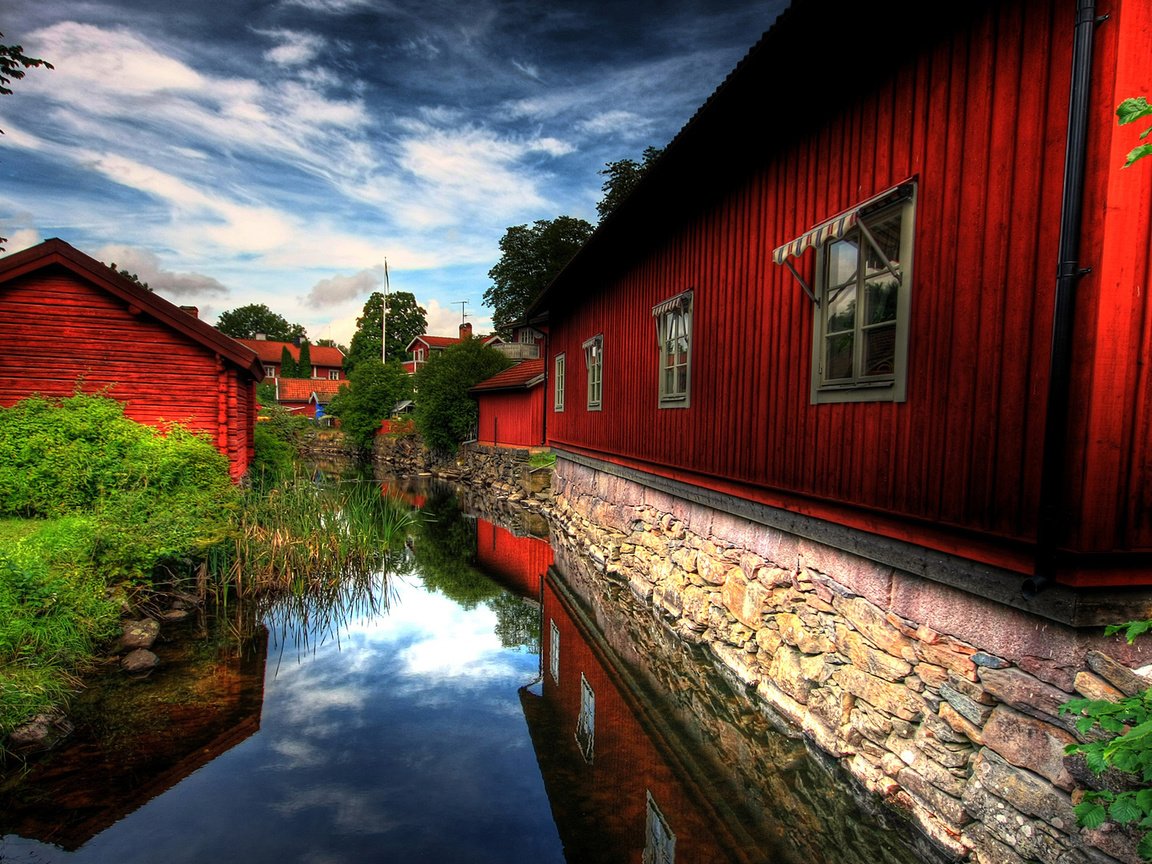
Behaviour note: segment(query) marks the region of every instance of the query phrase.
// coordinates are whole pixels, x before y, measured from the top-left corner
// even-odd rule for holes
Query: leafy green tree
[[[1124,100],[1116,109],[1119,125],[1123,125],[1143,119],[1152,115],[1152,108],[1145,97],[1132,97]],[[1124,168],[1141,159],[1152,154],[1152,143],[1146,143],[1137,146],[1128,153]],[[1139,136],[1142,140],[1147,138],[1152,131],[1152,126],[1148,126]]]
[[[26,74],[25,69],[42,67],[48,69],[55,68],[50,62],[25,55],[21,45],[6,45],[0,44],[0,95],[12,95],[13,91],[9,85],[14,81],[23,79]],[[0,33],[0,39],[3,39],[3,33]]]
[[[118,267],[114,261],[107,266],[119,275],[126,278],[145,290],[151,291],[148,283],[141,280],[136,273],[131,272],[125,268]]]
[[[511,361],[503,354],[474,338],[465,340],[435,354],[415,375],[415,386],[418,394],[414,416],[416,426],[427,446],[434,451],[451,452],[474,431],[478,418],[477,404],[468,393],[469,388],[511,365]]]
[[[643,151],[640,163],[628,158],[608,163],[599,173],[606,177],[602,187],[603,196],[597,204],[597,211],[602,222],[628,196],[659,155],[663,152],[663,149],[650,146]]]
[[[337,343],[334,339],[328,338],[322,338],[315,341],[315,345],[322,347],[329,347],[336,348],[341,351],[341,353],[346,355],[348,352],[348,347]]]
[[[219,331],[233,338],[244,339],[253,339],[259,334],[265,334],[268,339],[276,341],[293,341],[304,338],[306,334],[305,328],[299,324],[291,324],[282,316],[273,312],[265,304],[249,304],[220,314],[216,326]]]
[[[357,364],[350,374],[348,384],[340,389],[327,408],[327,413],[339,418],[346,436],[362,449],[369,449],[382,420],[390,416],[392,409],[401,401],[412,398],[413,390],[412,376],[408,375],[401,364],[396,362],[382,363],[378,357],[368,357]]]
[[[510,226],[500,241],[501,259],[488,273],[493,283],[484,293],[484,304],[493,309],[494,328],[503,335],[509,335],[513,324],[522,319],[527,308],[571,259],[593,232],[593,226],[585,220],[561,215],[554,220],[538,220],[531,225]]]
[[[282,347],[279,378],[295,378],[299,377],[297,362],[290,352],[287,346]]]
[[[406,348],[413,338],[426,332],[427,327],[426,310],[417,304],[415,296],[409,292],[394,292],[387,295],[387,360],[392,361],[402,361],[406,359]],[[382,311],[384,307],[384,295],[380,292],[373,292],[366,302],[361,315],[357,320],[357,328],[345,357],[345,369],[350,373],[361,360],[368,358],[381,358]]]
[[[308,341],[304,339],[299,346],[299,353],[297,361],[296,378],[309,379],[312,377],[312,362],[310,354],[310,347]]]

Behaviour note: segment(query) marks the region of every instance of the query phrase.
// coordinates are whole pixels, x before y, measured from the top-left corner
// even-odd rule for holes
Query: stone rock
[[[1000,669],[1006,668],[1011,665],[1008,660],[980,651],[972,655],[971,660],[978,666],[987,668]]]
[[[775,620],[782,640],[796,647],[805,654],[821,654],[832,650],[833,643],[822,634],[812,632],[805,624],[802,618],[795,613],[782,613],[775,614]]]
[[[759,582],[750,582],[739,567],[731,567],[721,590],[721,595],[724,606],[742,623],[756,631],[762,627],[764,613],[770,589]]]
[[[708,583],[714,585],[723,585],[730,568],[728,564],[717,555],[709,555],[702,550],[697,554],[696,571]]]
[[[976,664],[971,660],[972,652],[964,650],[962,645],[951,640],[943,640],[936,643],[916,643],[917,656],[924,662],[943,667],[955,674],[972,681],[977,680],[976,669]]]
[[[1124,864],[1147,864],[1137,852],[1138,836],[1122,827],[1111,823],[1107,823],[1096,829],[1084,831],[1084,839],[1093,846]]]
[[[1046,778],[1061,789],[1071,790],[1076,782],[1063,764],[1064,747],[1076,742],[1072,735],[1060,728],[1002,705],[994,709],[982,731],[985,745],[1013,765],[1030,770]]]
[[[962,715],[947,703],[942,703],[938,709],[938,714],[941,720],[955,733],[962,736],[976,745],[983,745],[984,741],[982,729]],[[941,740],[948,740],[941,736]]]
[[[966,828],[965,833],[974,848],[976,864],[1026,864],[1026,862],[1008,846],[1002,843],[997,839],[979,823],[973,823]]]
[[[1095,700],[1117,701],[1125,696],[1122,692],[1091,672],[1081,671],[1076,675],[1075,684],[1076,691],[1083,697]]]
[[[940,695],[957,713],[977,727],[982,726],[992,711],[992,707],[977,702],[956,690],[948,684],[942,684],[939,688]]]
[[[158,637],[160,629],[159,623],[152,619],[123,621],[120,643],[121,649],[129,651],[142,648],[150,648]]]
[[[144,648],[138,648],[125,655],[121,661],[121,666],[124,671],[134,674],[138,674],[151,671],[158,665],[159,660],[156,654]]]
[[[1023,814],[1034,817],[1066,833],[1074,833],[1076,829],[1076,819],[1071,798],[1068,794],[1055,789],[1032,772],[1015,767],[986,747],[977,756],[973,764],[973,774],[983,785]]]
[[[179,609],[173,608],[163,613],[161,616],[165,622],[175,623],[188,619],[190,612],[186,609]]]
[[[1102,652],[1092,650],[1087,653],[1086,660],[1089,668],[1127,696],[1137,695],[1152,686],[1152,681],[1136,673]]]
[[[911,673],[912,667],[906,661],[874,648],[867,644],[859,632],[838,624],[835,635],[835,643],[838,650],[856,667],[866,672],[889,681],[900,681]]]
[[[61,714],[53,713],[51,714],[39,714],[12,731],[5,742],[5,746],[15,753],[26,754],[47,751],[72,733],[74,726]]]
[[[960,827],[973,820],[965,808],[961,800],[940,790],[912,768],[906,767],[897,774],[896,779],[904,789],[925,803],[932,812],[953,826]]]
[[[914,665],[914,670],[917,676],[929,686],[937,688],[948,681],[948,671],[940,666],[921,662]]]
[[[879,709],[909,721],[917,721],[923,716],[926,706],[922,697],[900,685],[889,682],[850,666],[844,666],[839,669],[835,676],[838,682],[844,689]]]
[[[915,659],[913,642],[890,624],[882,611],[863,597],[854,597],[845,599],[838,599],[834,605],[837,611],[870,642],[881,650],[896,657],[911,661]]]
[[[811,692],[816,683],[806,676],[801,661],[802,655],[797,649],[783,644],[775,653],[768,671],[769,677],[775,685],[801,704],[807,704]]]
[[[1045,722],[1050,722],[1075,735],[1074,719],[1060,713],[1060,706],[1070,698],[1070,694],[1038,679],[1029,673],[1015,667],[1004,669],[980,669],[980,679],[986,690],[999,700],[1015,709]]]

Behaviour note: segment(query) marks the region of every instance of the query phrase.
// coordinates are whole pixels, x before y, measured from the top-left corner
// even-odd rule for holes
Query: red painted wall
[[[501,391],[477,393],[475,397],[479,406],[478,440],[480,444],[526,447],[543,445],[544,441],[543,414],[545,386],[537,386],[527,390]]]
[[[506,529],[483,519],[476,519],[476,551],[477,563],[486,574],[497,579],[506,587],[523,596],[533,599],[539,598],[542,577],[553,562],[553,550],[547,541],[533,536],[516,536]]]
[[[125,404],[126,416],[154,426],[173,421],[207,435],[229,459],[233,478],[241,477],[251,460],[256,405],[254,380],[205,346],[143,313],[134,313],[129,305],[63,268],[52,267],[13,280],[0,287],[0,397],[0,404],[8,406],[33,393],[55,398],[71,395],[79,384],[84,392],[102,391]]]
[[[567,354],[567,410],[548,414],[549,443],[825,519],[1028,572],[1036,531],[1075,4],[1061,0],[1021,0],[974,6],[956,19],[958,32],[899,47],[894,64],[870,80],[868,63],[854,67],[849,93],[824,115],[765,87],[751,87],[745,131],[761,148],[747,170],[636,243],[600,238],[601,253],[566,271],[549,292],[550,355]],[[1148,331],[1149,165],[1118,172],[1133,135],[1116,129],[1113,109],[1123,96],[1145,91],[1152,76],[1152,12],[1134,0],[1119,0],[1103,10],[1116,16],[1096,36],[1087,200],[1082,262],[1093,270],[1078,286],[1075,424],[1067,475],[1068,549],[1096,552],[1152,549],[1152,386],[1139,361],[1152,347]],[[772,263],[771,251],[816,224],[910,177],[918,181],[906,402],[810,405],[813,305],[786,268]],[[687,289],[694,289],[691,408],[657,408],[657,348],[651,307]],[[583,340],[604,334],[603,410],[586,411]],[[700,157],[721,158],[731,136],[692,144]],[[782,68],[812,47],[798,38],[794,52],[768,61]],[[810,285],[814,278],[814,253],[808,251],[797,266]],[[753,129],[765,114],[773,124],[767,133]]]

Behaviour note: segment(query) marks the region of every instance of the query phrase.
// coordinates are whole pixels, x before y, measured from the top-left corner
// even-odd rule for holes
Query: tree
[[[109,268],[122,277],[126,278],[145,290],[151,291],[148,283],[141,280],[136,273],[130,272],[125,268],[119,267],[113,262],[107,265]]]
[[[281,353],[279,378],[298,378],[298,365],[295,359],[290,352],[287,346],[284,346]]]
[[[327,347],[336,348],[341,351],[341,353],[346,355],[349,352],[347,347],[336,342],[336,340],[329,338],[322,338],[315,341],[315,345],[322,347]]]
[[[664,149],[650,146],[643,151],[641,163],[628,158],[608,163],[599,173],[607,178],[602,185],[603,196],[597,204],[597,212],[602,222],[631,192]]]
[[[312,376],[312,363],[310,353],[310,347],[308,341],[304,340],[300,344],[298,357],[296,365],[296,378],[310,379]]]
[[[306,329],[301,324],[291,324],[282,316],[273,312],[264,304],[251,304],[220,313],[216,326],[219,331],[233,338],[244,339],[253,339],[260,333],[275,341],[295,341],[306,336]]]
[[[494,284],[484,292],[484,303],[493,309],[493,320],[496,331],[507,336],[513,324],[522,319],[528,307],[571,259],[593,232],[593,226],[585,220],[561,215],[553,220],[537,220],[532,226],[522,225],[509,227],[500,241],[501,259],[488,273]]]
[[[26,74],[25,69],[42,67],[48,69],[55,69],[52,64],[42,59],[30,57],[24,54],[22,45],[6,45],[0,44],[0,95],[12,95],[13,91],[9,86],[13,81],[23,79]],[[0,33],[0,39],[3,39],[3,33]]]
[[[511,365],[511,361],[503,354],[474,338],[462,341],[435,355],[414,375],[417,396],[414,419],[418,430],[428,448],[438,452],[451,452],[474,431],[478,417],[477,405],[468,393],[469,388]]]
[[[403,400],[412,398],[413,386],[412,379],[398,362],[382,363],[378,357],[369,357],[362,360],[350,374],[348,384],[340,389],[327,408],[327,413],[340,419],[345,434],[360,448],[369,449],[382,420],[389,417],[394,407]]]
[[[394,292],[387,295],[387,360],[392,361],[402,361],[406,359],[406,348],[413,338],[426,332],[427,327],[426,310],[417,304],[415,296],[409,292]],[[357,327],[344,361],[345,369],[350,373],[361,360],[369,358],[381,359],[382,312],[385,296],[380,292],[373,292],[366,302],[361,315],[357,320]]]

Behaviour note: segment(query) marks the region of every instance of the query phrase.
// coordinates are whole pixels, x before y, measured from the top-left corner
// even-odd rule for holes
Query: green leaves
[[[1116,110],[1119,125],[1125,125],[1152,116],[1152,110],[1147,101],[1146,97],[1134,97],[1123,100]],[[1141,144],[1130,151],[1123,167],[1128,167],[1140,159],[1152,154],[1152,144]],[[1152,131],[1151,125],[1140,134],[1141,139],[1147,138]]]

